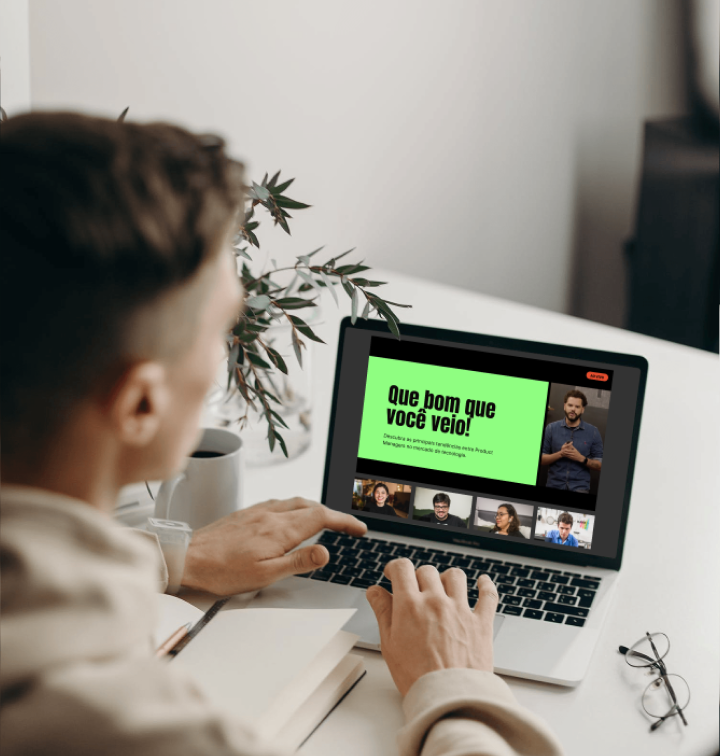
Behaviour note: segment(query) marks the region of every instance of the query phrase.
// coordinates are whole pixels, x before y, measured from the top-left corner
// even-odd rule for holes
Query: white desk
[[[704,756],[717,750],[720,661],[720,543],[718,356],[598,324],[388,272],[377,274],[373,277],[392,282],[385,296],[414,305],[412,310],[398,311],[406,322],[644,355],[650,366],[621,579],[615,601],[585,681],[576,690],[506,678],[519,701],[551,723],[569,755],[607,753]],[[395,733],[402,723],[400,699],[379,653],[361,652],[365,657],[368,674],[301,750],[308,756],[365,756],[396,755]],[[324,309],[325,324],[317,330],[329,346],[314,345],[314,436],[311,448],[300,458],[278,466],[246,471],[245,502],[299,495],[320,498],[339,323],[348,310],[346,298],[340,311],[329,300]],[[669,671],[685,676],[693,697],[687,710],[688,728],[684,728],[676,716],[651,735],[639,701],[647,680],[640,671],[628,668],[616,647],[636,641],[646,630],[666,632],[672,645],[667,661]]]

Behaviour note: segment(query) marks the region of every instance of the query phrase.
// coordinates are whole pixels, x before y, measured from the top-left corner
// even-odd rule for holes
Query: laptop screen
[[[403,325],[401,341],[393,337],[382,323],[360,323],[353,328],[345,320],[341,336],[323,498],[328,506],[360,516],[371,528],[576,563],[620,562],[646,371],[646,361],[637,357]]]

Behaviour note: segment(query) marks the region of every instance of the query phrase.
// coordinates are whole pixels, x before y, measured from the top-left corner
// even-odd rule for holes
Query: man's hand
[[[367,597],[379,623],[382,654],[401,695],[405,696],[416,680],[432,671],[451,668],[467,668],[493,672],[493,625],[498,599],[496,588],[488,576],[483,574],[478,581],[479,599],[473,612],[468,605],[467,580],[463,571],[453,567],[440,574],[434,566],[423,565],[416,572],[411,562],[404,558],[391,561],[385,566],[385,576],[392,581],[393,595],[378,585],[367,590]]]
[[[329,560],[329,552],[322,546],[317,544],[288,553],[306,539],[326,528],[356,536],[363,536],[367,530],[366,525],[351,515],[338,512],[304,498],[297,497],[289,500],[271,500],[233,513],[194,532],[188,549],[182,583],[186,587],[203,590],[219,595],[230,595],[259,589],[288,576],[308,572],[324,566]]]
[[[585,458],[574,446],[572,442],[569,441],[562,445],[561,452],[562,456],[572,459],[578,462],[582,462]]]

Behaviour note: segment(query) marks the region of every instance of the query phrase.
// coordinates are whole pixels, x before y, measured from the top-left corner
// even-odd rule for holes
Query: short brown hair
[[[12,118],[3,123],[0,141],[0,324],[2,344],[0,359],[3,451],[12,454],[55,432],[84,398],[109,390],[118,378],[127,354],[127,325],[136,311],[191,280],[204,263],[215,256],[242,202],[242,166],[226,156],[221,138],[197,135],[165,123],[138,124],[59,112],[38,112]]]
[[[584,393],[576,389],[573,389],[568,391],[565,395],[563,401],[564,405],[570,397],[577,398],[581,399],[583,407],[586,407],[588,403],[587,399]]]
[[[572,515],[567,512],[564,512],[558,516],[558,524],[561,523],[566,524],[572,526],[574,521]]]

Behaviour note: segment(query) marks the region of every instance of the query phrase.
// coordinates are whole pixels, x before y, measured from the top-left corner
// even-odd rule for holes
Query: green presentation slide
[[[434,469],[530,485],[535,485],[546,409],[548,382],[375,357],[369,357],[358,457],[414,467]]]

